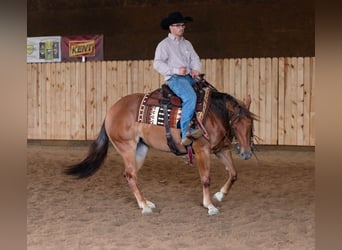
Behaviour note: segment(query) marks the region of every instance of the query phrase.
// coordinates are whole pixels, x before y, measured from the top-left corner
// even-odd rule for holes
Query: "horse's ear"
[[[248,95],[244,101],[247,108],[249,109],[250,107],[251,101],[251,97],[248,93]]]

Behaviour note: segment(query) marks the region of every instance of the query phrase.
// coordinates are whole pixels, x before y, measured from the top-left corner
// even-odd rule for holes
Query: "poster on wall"
[[[45,36],[41,37],[27,37],[27,62],[29,63],[46,62],[60,62],[61,60],[61,36]]]
[[[84,35],[82,36],[63,36],[61,44],[62,48],[62,61],[82,61],[99,60],[103,60],[103,35]]]

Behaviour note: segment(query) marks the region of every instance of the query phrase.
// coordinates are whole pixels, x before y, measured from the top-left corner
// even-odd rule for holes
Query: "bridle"
[[[231,140],[231,144],[235,146],[236,152],[239,153],[240,151],[240,147],[241,147],[239,142],[236,136],[236,134],[235,130],[232,126],[233,123],[240,118],[240,113],[233,113],[232,117],[229,120],[229,127],[231,132],[230,136]],[[253,152],[254,146],[254,123],[252,118],[251,134],[250,143],[250,147]],[[226,133],[225,138],[227,135]]]

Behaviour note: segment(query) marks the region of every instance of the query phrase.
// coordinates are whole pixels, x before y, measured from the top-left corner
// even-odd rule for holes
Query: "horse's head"
[[[242,159],[246,160],[250,159],[252,155],[253,137],[253,124],[254,116],[249,110],[251,102],[251,98],[248,94],[248,96],[244,102],[234,106],[227,103],[228,108],[231,112],[231,114],[229,122],[231,130],[231,135],[233,140],[236,144],[236,148],[238,153],[242,158]]]

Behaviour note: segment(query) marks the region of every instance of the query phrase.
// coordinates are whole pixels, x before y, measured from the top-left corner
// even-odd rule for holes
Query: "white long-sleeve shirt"
[[[159,43],[156,49],[155,54],[153,65],[154,69],[164,76],[164,79],[167,80],[173,75],[179,73],[179,67],[187,67],[187,75],[194,69],[201,73],[201,64],[200,59],[193,47],[191,43],[183,37],[179,40],[173,35],[169,32],[168,36]]]

